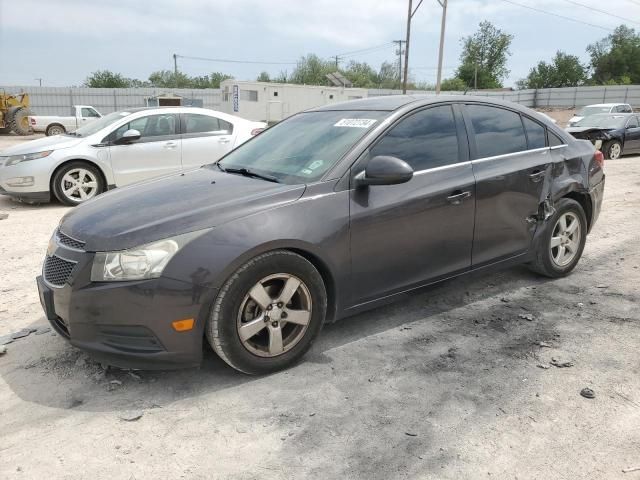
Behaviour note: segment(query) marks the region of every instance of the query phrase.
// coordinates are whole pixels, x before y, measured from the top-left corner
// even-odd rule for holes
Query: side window
[[[521,116],[525,127],[528,141],[528,148],[531,149],[544,148],[546,145],[546,141],[545,128],[538,123],[528,118],[529,117]]]
[[[231,134],[233,130],[233,125],[230,123],[212,116],[196,114],[185,114],[183,117],[183,134],[209,133],[226,134]]]
[[[560,138],[560,137],[549,130],[548,129],[548,134],[549,146],[552,147],[558,146],[566,144],[566,142]]]
[[[176,114],[161,114],[159,115],[150,115],[132,120],[132,121],[119,127],[111,135],[112,140],[120,138],[128,130],[132,129],[140,131],[142,140],[160,136],[176,135]]]
[[[522,122],[519,114],[512,111],[497,107],[481,105],[467,105],[467,110],[470,116],[474,131],[478,158],[482,158],[518,152],[527,150],[527,144]]]
[[[370,157],[381,155],[395,156],[405,161],[416,171],[457,163],[459,158],[457,131],[452,108],[449,104],[430,108],[420,111],[403,120],[389,131],[370,151]]]
[[[83,118],[87,118],[91,117],[95,118],[99,118],[98,114],[94,109],[90,108],[83,107],[82,109],[81,107],[81,115]]]

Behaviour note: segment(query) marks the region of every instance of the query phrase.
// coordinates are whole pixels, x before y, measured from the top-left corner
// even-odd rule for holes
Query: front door
[[[624,153],[630,153],[640,151],[640,126],[639,117],[635,116],[630,117],[626,125],[625,134]]]
[[[476,180],[476,212],[473,248],[473,266],[479,266],[523,253],[529,249],[537,224],[536,217],[539,212],[539,207],[548,194],[550,173],[553,161],[546,140],[546,130],[544,126],[528,117],[504,108],[480,104],[466,105],[466,116],[471,148],[473,169]]]
[[[368,159],[380,155],[394,156],[407,162],[414,170],[414,177],[406,184],[352,189],[350,197],[350,217],[353,303],[359,304],[421,285],[429,281],[469,269],[471,262],[475,199],[473,170],[468,158],[468,146],[460,118],[456,121],[452,105],[446,104],[432,107],[413,113],[399,121],[369,151],[365,159],[354,168],[354,175],[360,172]]]
[[[122,186],[150,178],[175,173],[181,171],[181,140],[177,132],[178,116],[174,114],[154,114],[135,119],[116,129],[110,136],[109,155],[117,186]],[[115,144],[114,142],[130,129],[137,130],[142,134],[140,139],[128,144]]]

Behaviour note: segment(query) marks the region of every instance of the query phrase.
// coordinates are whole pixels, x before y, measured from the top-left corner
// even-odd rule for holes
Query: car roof
[[[447,102],[470,103],[486,103],[510,108],[522,111],[529,110],[521,105],[514,103],[491,97],[466,95],[387,95],[389,96],[372,97],[326,105],[308,110],[309,111],[346,111],[361,110],[394,111],[404,107],[419,107],[425,105]]]
[[[587,118],[603,118],[620,117],[624,118],[625,117],[636,116],[639,114],[631,113],[624,113],[620,112],[622,113],[602,113],[591,115]]]
[[[584,106],[586,107],[610,107],[622,105],[630,105],[626,103],[602,103],[600,104],[594,104]]]

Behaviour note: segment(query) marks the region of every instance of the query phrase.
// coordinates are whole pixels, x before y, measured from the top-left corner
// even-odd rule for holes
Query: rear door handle
[[[470,191],[463,191],[465,192],[458,191],[454,191],[453,194],[447,197],[448,202],[454,205],[460,205],[464,199],[468,198],[472,195]]]
[[[219,138],[219,143],[224,144],[228,143],[232,140],[229,138]]]
[[[547,171],[543,170],[537,170],[528,175],[530,179],[533,182],[538,182],[543,179]]]
[[[172,141],[169,141],[165,143],[163,147],[167,149],[173,149],[177,147],[177,143]]]

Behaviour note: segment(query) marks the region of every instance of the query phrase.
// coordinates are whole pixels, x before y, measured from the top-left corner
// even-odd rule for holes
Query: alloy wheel
[[[610,146],[609,151],[609,155],[610,159],[617,159],[621,156],[622,150],[621,145],[618,143],[614,143]]]
[[[266,276],[254,285],[245,296],[240,306],[237,319],[237,331],[242,344],[249,352],[261,357],[276,357],[294,348],[304,336],[310,322],[312,314],[312,302],[309,290],[302,280],[292,275],[283,273]]]
[[[54,126],[49,128],[49,135],[52,136],[59,135],[65,133],[64,129],[62,127]]]
[[[98,180],[93,172],[83,168],[74,168],[70,170],[62,177],[60,186],[62,191],[66,198],[73,202],[82,202],[94,197],[98,190]]]
[[[564,267],[571,263],[578,253],[582,235],[580,222],[577,215],[572,212],[566,212],[559,217],[554,227],[550,243],[550,251],[553,262],[560,267]]]

